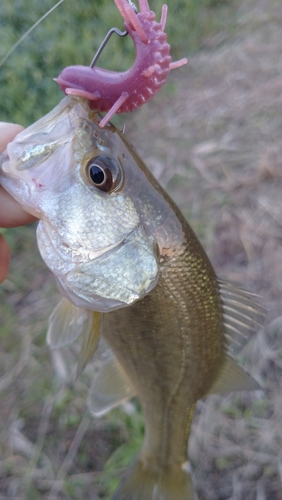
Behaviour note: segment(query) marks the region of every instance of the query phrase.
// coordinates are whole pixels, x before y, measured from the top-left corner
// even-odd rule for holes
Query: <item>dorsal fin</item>
[[[257,301],[258,297],[256,294],[246,291],[238,285],[218,279],[219,288],[222,300],[224,315],[224,324],[226,332],[226,338],[232,342],[236,342],[236,335],[245,336],[249,331],[262,326],[265,310]],[[260,388],[256,381],[241,368],[233,357],[226,353],[224,363],[218,376],[207,394],[212,394],[243,390],[256,390]]]
[[[119,362],[113,353],[103,362],[101,367],[95,376],[89,395],[89,406],[92,413],[96,416],[101,416],[128,399],[134,396],[136,393],[135,389],[123,369]]]
[[[228,339],[236,343],[236,334],[240,336],[245,336],[249,331],[262,326],[265,313],[265,309],[258,303],[259,296],[251,292],[246,291],[238,285],[219,279],[218,282],[223,305],[224,317],[224,324]]]

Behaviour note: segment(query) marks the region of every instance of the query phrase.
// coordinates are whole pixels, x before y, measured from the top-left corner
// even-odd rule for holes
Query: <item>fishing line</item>
[[[31,32],[34,29],[51,13],[65,0],[58,0],[60,1],[56,4],[43,15],[40,19],[36,21],[37,22],[30,27],[24,34],[20,38],[9,50],[0,61],[0,67],[1,67],[12,53],[20,44]]]

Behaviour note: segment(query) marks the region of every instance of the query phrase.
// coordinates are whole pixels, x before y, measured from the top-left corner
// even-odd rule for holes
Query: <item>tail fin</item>
[[[180,468],[172,472],[166,471],[160,472],[156,472],[147,465],[142,464],[141,460],[137,459],[129,469],[126,474],[112,500],[193,500],[194,496],[190,474]]]

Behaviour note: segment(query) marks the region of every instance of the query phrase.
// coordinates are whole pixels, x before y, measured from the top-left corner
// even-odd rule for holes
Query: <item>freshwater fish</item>
[[[28,211],[40,219],[37,230],[38,247],[44,260],[55,276],[60,290],[64,297],[51,316],[47,338],[51,346],[62,346],[82,335],[83,339],[78,368],[80,373],[94,353],[100,336],[105,338],[112,351],[94,378],[90,396],[90,409],[97,417],[136,394],[140,400],[145,422],[145,436],[141,451],[129,468],[114,496],[114,500],[190,500],[194,498],[187,456],[187,445],[196,401],[210,394],[258,388],[257,384],[227,352],[226,334],[233,330],[246,329],[261,317],[261,309],[253,300],[252,294],[219,279],[198,239],[179,209],[153,176],[123,134],[110,123],[100,129],[101,116],[90,109],[88,101],[81,97],[68,96],[47,115],[18,135],[0,158],[0,183]]]

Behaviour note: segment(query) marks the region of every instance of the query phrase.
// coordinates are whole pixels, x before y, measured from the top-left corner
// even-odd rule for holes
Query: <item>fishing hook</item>
[[[98,60],[102,52],[112,35],[114,33],[121,37],[125,37],[128,35],[128,31],[126,31],[126,30],[122,32],[117,28],[113,27],[107,34],[97,51],[94,57],[91,62],[90,67],[91,68],[93,68]],[[130,0],[128,0],[129,4],[137,15],[138,11],[138,10],[135,4]]]
[[[90,67],[91,68],[93,68],[95,65],[101,53],[105,47],[113,33],[116,33],[118,36],[123,37],[127,36],[128,34],[128,32],[126,31],[122,32],[117,28],[114,27],[109,31],[98,49],[94,57],[91,62]]]

